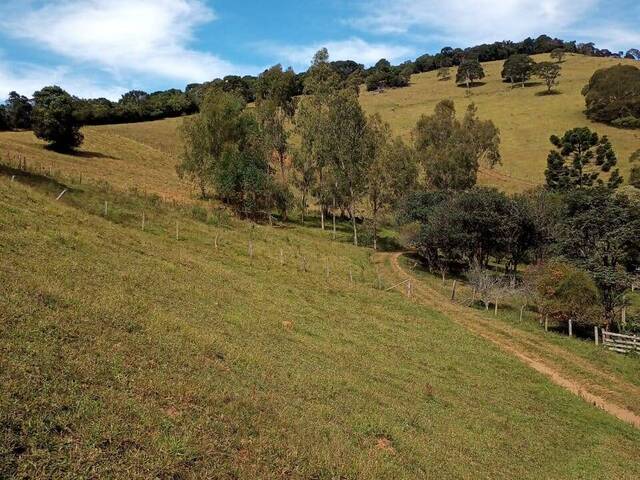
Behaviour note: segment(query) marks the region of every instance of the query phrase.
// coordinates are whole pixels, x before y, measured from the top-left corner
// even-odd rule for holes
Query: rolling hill
[[[546,156],[550,148],[549,136],[577,126],[588,126],[603,135],[609,136],[618,155],[618,164],[624,176],[629,170],[628,156],[640,147],[640,131],[618,129],[589,121],[583,113],[584,101],[581,90],[596,69],[631,60],[568,55],[563,63],[558,95],[540,96],[535,94],[545,90],[544,86],[532,82],[525,88],[513,88],[500,80],[501,62],[483,63],[486,75],[482,85],[472,89],[472,95],[468,97],[464,88],[455,86],[453,81],[438,81],[434,72],[413,75],[410,87],[377,93],[362,92],[361,101],[367,112],[380,114],[392,127],[396,133],[410,141],[411,131],[421,114],[431,114],[436,103],[445,98],[452,98],[456,103],[458,113],[462,115],[469,102],[477,103],[480,117],[492,119],[501,130],[501,151],[504,163],[493,170],[482,170],[479,182],[511,192],[524,190],[544,181]],[[125,188],[133,188],[182,201],[191,195],[189,186],[180,183],[175,173],[176,157],[180,150],[177,128],[182,119],[175,118],[158,121],[129,124],[83,127],[86,141],[76,156],[62,155],[43,149],[44,144],[28,132],[0,132],[0,157],[16,163],[20,156],[45,170],[51,168],[69,176],[83,176],[103,180]],[[549,60],[547,55],[537,55],[536,61]]]
[[[543,182],[547,154],[551,147],[549,140],[550,135],[563,133],[570,128],[587,126],[603,135],[608,135],[618,156],[618,164],[624,176],[629,170],[629,155],[640,147],[640,131],[618,129],[589,121],[583,113],[585,106],[581,91],[595,70],[620,63],[635,63],[629,60],[568,55],[562,65],[558,95],[535,95],[545,91],[546,87],[532,80],[526,88],[514,87],[501,81],[502,61],[484,63],[485,77],[482,81],[483,85],[471,89],[471,96],[467,96],[465,87],[456,87],[453,81],[438,81],[435,71],[411,76],[411,85],[406,88],[386,91],[381,94],[366,92],[361,93],[361,102],[368,113],[378,113],[401,135],[407,140],[420,115],[432,113],[435,106],[442,99],[449,98],[455,101],[458,113],[462,115],[470,102],[476,103],[480,117],[493,120],[501,132],[501,152],[504,163],[492,171],[484,170],[479,180],[482,184],[495,186],[506,191],[521,191]],[[548,55],[535,55],[534,60],[539,61],[550,60]],[[452,68],[453,78],[456,71]]]
[[[449,289],[409,264],[350,245],[349,225],[339,225],[337,240],[318,228],[318,222],[257,225],[238,220],[213,202],[196,201],[175,173],[180,118],[153,122],[83,128],[87,141],[74,156],[47,151],[31,132],[0,133],[0,385],[0,478],[222,478],[405,479],[424,478],[640,478],[640,431],[632,425],[640,416],[640,371],[637,358],[621,356],[575,339],[544,332],[533,322],[516,322],[506,307],[499,317],[446,303]],[[498,64],[487,64],[486,84],[473,90],[482,117],[493,118],[503,132],[503,167],[483,177],[483,182],[518,191],[541,179],[549,134],[585,122],[578,92],[594,68],[611,60],[571,57],[566,61],[561,96],[535,97],[536,86],[512,91],[497,80]],[[420,114],[430,112],[442,95],[457,99],[460,112],[470,99],[452,84],[439,83],[433,73],[415,76],[409,89],[361,95],[368,112],[378,111],[405,137]],[[622,159],[638,139],[638,133],[596,126],[598,131],[610,134]],[[401,280],[401,267],[413,272],[416,288],[412,298],[391,286]],[[583,400],[586,392],[626,413],[612,415]],[[556,380],[569,377],[577,392]]]

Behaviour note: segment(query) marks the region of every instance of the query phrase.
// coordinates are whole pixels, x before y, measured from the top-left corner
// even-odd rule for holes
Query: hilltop
[[[608,135],[618,156],[618,165],[623,175],[629,174],[629,155],[640,147],[640,131],[619,129],[588,120],[584,114],[585,104],[581,91],[595,70],[620,63],[635,64],[633,60],[593,57],[569,54],[563,62],[558,95],[536,96],[546,88],[532,79],[525,88],[515,87],[503,82],[500,77],[503,61],[482,63],[486,75],[479,86],[472,88],[472,95],[467,97],[465,88],[456,86],[453,80],[439,82],[436,71],[412,75],[410,87],[387,90],[382,93],[364,92],[360,95],[362,104],[369,113],[379,113],[397,133],[409,140],[411,131],[422,113],[430,114],[437,103],[444,98],[452,98],[455,102],[458,113],[462,115],[468,104],[472,102],[477,105],[480,118],[491,119],[501,131],[501,149],[503,164],[492,171],[483,171],[480,177],[481,184],[494,186],[507,191],[521,191],[543,182],[547,154],[551,147],[549,140],[550,135],[563,133],[570,128],[587,126],[603,135]],[[550,60],[549,55],[544,54],[531,57],[537,62]]]

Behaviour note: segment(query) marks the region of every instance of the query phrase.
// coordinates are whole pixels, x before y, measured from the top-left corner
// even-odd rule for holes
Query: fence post
[[[451,301],[454,301],[456,292],[456,288],[457,282],[455,279],[453,282],[451,297]]]
[[[545,331],[546,332],[548,332],[548,315],[547,316],[546,314],[544,323]]]
[[[519,321],[522,322],[524,309],[525,309],[525,305],[522,305],[520,310],[520,314]]]
[[[599,344],[599,338],[598,327],[596,326],[594,326],[594,333],[595,345],[598,346]]]
[[[104,216],[106,217],[108,214],[108,203],[105,199],[104,206]]]
[[[568,327],[569,331],[569,336],[572,337],[572,319],[569,319]]]
[[[143,232],[145,228],[145,213],[143,210],[142,215],[142,223],[141,228]]]
[[[494,309],[494,316],[497,316],[498,312],[498,299],[495,300]]]
[[[410,298],[411,298],[412,290],[412,285],[410,279],[407,284],[407,297]]]
[[[352,269],[353,268],[349,267],[349,274],[350,284],[353,285],[353,278]]]

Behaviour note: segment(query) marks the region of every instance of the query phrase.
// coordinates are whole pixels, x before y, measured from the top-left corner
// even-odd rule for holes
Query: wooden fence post
[[[548,332],[548,315],[546,315],[545,318],[544,324],[545,332]]]
[[[336,238],[336,220],[335,211],[332,212],[333,218],[333,230],[332,237],[334,241]]]
[[[570,337],[572,337],[572,319],[569,319],[568,326],[568,332]]]
[[[497,316],[498,312],[498,301],[496,298],[494,306],[494,316]]]
[[[594,326],[594,334],[595,344],[596,346],[599,345],[599,338],[598,327],[596,326]]]
[[[105,199],[104,206],[104,216],[106,217],[108,214],[108,203]]]
[[[217,251],[218,247],[218,240],[219,234],[216,234],[214,238],[214,247]]]
[[[453,282],[451,297],[451,301],[454,301],[456,292],[456,288],[457,282],[455,279]]]
[[[412,292],[412,285],[410,279],[407,283],[407,297],[410,298],[411,298]]]
[[[525,305],[522,305],[520,311],[519,321],[522,322],[524,309],[525,309]]]

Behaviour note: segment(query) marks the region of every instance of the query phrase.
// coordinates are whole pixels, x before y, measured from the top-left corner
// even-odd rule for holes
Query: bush
[[[208,213],[207,213],[206,209],[199,205],[193,205],[191,211],[191,216],[196,220],[205,223],[207,222]]]
[[[601,325],[603,318],[599,300],[599,292],[594,280],[589,273],[570,264],[557,260],[553,260],[544,264],[529,268],[526,273],[528,281],[534,285],[538,308],[541,313],[559,322],[564,323],[570,320],[580,325]]]
[[[640,128],[640,69],[631,65],[617,65],[612,67],[597,70],[590,79],[589,84],[584,87],[582,92],[585,97],[587,117],[593,120],[628,128]]]

